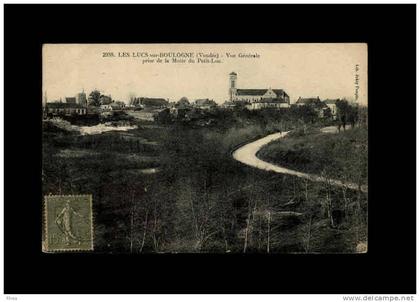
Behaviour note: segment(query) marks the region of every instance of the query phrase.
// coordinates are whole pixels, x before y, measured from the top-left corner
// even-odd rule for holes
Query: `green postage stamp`
[[[92,195],[50,195],[45,197],[44,204],[44,221],[43,252],[93,251],[93,226],[92,203]]]

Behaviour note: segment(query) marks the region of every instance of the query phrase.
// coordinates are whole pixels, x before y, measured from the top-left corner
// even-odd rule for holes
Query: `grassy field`
[[[307,134],[296,133],[292,133],[282,140],[275,141],[264,147],[258,154],[259,157],[267,161],[281,165],[299,171],[325,175],[335,179],[339,179],[353,182],[358,184],[367,185],[367,157],[368,153],[367,142],[368,136],[367,129],[362,127],[351,129],[334,134],[328,133],[322,133],[318,131],[311,131]]]
[[[43,141],[43,194],[93,194],[95,222],[95,251],[116,253],[205,252],[317,253],[330,252],[354,252],[358,242],[366,240],[366,197],[355,192],[342,192],[334,188],[301,180],[293,177],[270,173],[247,167],[232,159],[230,152],[239,144],[278,130],[285,125],[275,120],[270,122],[250,116],[237,122],[230,116],[226,123],[220,122],[211,127],[193,127],[181,124],[162,125],[138,122],[138,128],[124,132],[113,132],[84,136],[45,126]],[[143,173],[150,168],[158,168],[158,173]]]

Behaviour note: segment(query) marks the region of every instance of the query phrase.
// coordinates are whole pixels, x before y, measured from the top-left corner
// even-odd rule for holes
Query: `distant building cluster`
[[[317,97],[313,97],[307,98],[299,97],[295,104],[298,107],[307,106],[315,110],[320,118],[329,117],[333,119],[337,119],[337,104],[341,99],[329,99],[321,100],[318,95]],[[356,103],[347,101],[349,105],[353,107],[357,107],[359,105]]]
[[[161,98],[139,97],[135,97],[130,100],[130,103],[127,109],[135,111],[136,118],[147,121],[153,121],[161,119],[175,119],[187,121],[197,118],[205,111],[211,111],[219,107],[214,100],[206,98],[201,99],[197,99],[191,102],[185,97],[183,97],[176,102],[171,102],[167,99]]]
[[[338,100],[330,100],[321,101],[321,100],[318,95],[317,97],[305,98],[299,97],[295,104],[299,107],[304,106],[309,106],[315,110],[320,118],[327,116],[327,114],[329,114],[334,118],[335,118],[337,110],[336,105],[336,101]],[[327,102],[328,101],[328,105]]]
[[[90,97],[92,96],[87,97],[86,93],[83,91],[75,95],[77,96],[65,97],[63,102],[63,99],[48,101],[46,93],[44,96],[43,106],[44,116],[68,116],[93,114],[104,113],[115,110],[121,110],[125,107],[125,103],[120,101],[114,101],[110,95],[100,95],[98,90],[98,98],[96,102]]]
[[[54,103],[47,103],[46,109],[46,113],[52,115],[86,115],[87,113],[87,108],[75,103],[62,103],[56,102],[58,103],[52,102]]]
[[[318,97],[299,97],[295,104],[291,104],[289,95],[282,89],[262,88],[264,89],[246,89],[238,88],[237,85],[238,76],[236,72],[231,72],[229,75],[229,100],[222,104],[222,107],[229,109],[245,108],[249,110],[257,110],[269,108],[276,109],[289,108],[293,106],[298,107],[307,106],[314,110],[320,118],[330,117],[336,120],[337,116],[337,102],[341,99],[328,99],[322,100]],[[351,105],[358,105],[356,104],[350,104]]]
[[[75,115],[87,115],[87,107],[86,94],[83,92],[74,97],[65,97],[65,101],[59,100],[48,102],[46,94],[45,93],[44,100],[44,114],[47,115],[57,116],[68,115],[66,116]]]
[[[111,95],[105,95],[96,90],[92,91],[88,97],[84,91],[78,93],[74,96],[64,97],[64,101],[60,100],[48,101],[45,94],[43,105],[45,116],[80,116],[92,114],[105,116],[117,111],[132,111],[135,116],[141,120],[154,121],[161,118],[172,118],[186,120],[186,121],[199,118],[206,111],[212,111],[218,108],[222,108],[230,110],[246,109],[251,110],[271,109],[276,110],[306,106],[312,108],[321,118],[328,117],[335,119],[337,116],[337,103],[340,99],[330,99],[322,100],[318,97],[299,97],[295,104],[290,104],[290,98],[284,89],[278,88],[265,88],[259,89],[237,88],[238,74],[232,71],[229,75],[229,84],[228,99],[220,107],[213,99],[205,98],[197,99],[190,102],[185,96],[176,102],[172,102],[168,99],[156,97],[131,97],[127,105],[125,102],[113,100]]]

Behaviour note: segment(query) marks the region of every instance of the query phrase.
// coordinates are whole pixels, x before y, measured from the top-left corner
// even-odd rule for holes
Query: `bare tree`
[[[251,214],[251,201],[249,198],[248,205],[248,215],[246,220],[246,224],[244,240],[243,253],[247,253],[246,252],[248,245],[248,234],[250,226]]]
[[[145,242],[147,231],[148,217],[149,211],[150,210],[146,209],[145,218],[143,224],[143,234],[141,243],[139,252],[141,253],[144,247],[145,243]]]
[[[310,213],[309,219],[307,224],[306,226],[306,230],[304,236],[304,247],[305,253],[310,253],[311,247],[310,243],[311,245],[312,229],[312,213]]]
[[[131,206],[130,215],[130,253],[134,252],[133,251],[133,247],[134,231],[134,220],[135,212],[134,195],[134,190],[132,190]]]
[[[270,239],[271,223],[271,212],[269,209],[267,212],[267,253],[270,253]]]

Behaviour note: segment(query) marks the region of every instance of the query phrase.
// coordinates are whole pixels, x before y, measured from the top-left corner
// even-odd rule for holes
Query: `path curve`
[[[262,160],[256,156],[256,155],[261,148],[271,142],[285,137],[290,131],[285,132],[279,132],[269,135],[240,147],[233,152],[232,155],[234,159],[246,165],[263,170],[272,171],[278,173],[291,175],[317,182],[327,182],[333,185],[344,187],[355,190],[358,190],[358,185],[354,183],[343,182],[339,180],[328,179],[324,177],[313,174],[305,173],[290,169],[274,164]],[[327,133],[331,133],[335,132],[334,127],[326,127],[321,129],[322,132]],[[361,186],[361,192],[367,192],[367,186]]]

